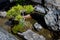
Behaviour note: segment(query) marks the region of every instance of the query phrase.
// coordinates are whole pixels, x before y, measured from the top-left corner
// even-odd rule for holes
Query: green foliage
[[[15,20],[19,21],[21,18],[22,20],[22,16],[21,15],[17,15],[15,18]]]
[[[34,7],[31,5],[25,5],[24,8],[26,11],[26,13],[30,13],[34,11]]]
[[[18,33],[20,30],[20,32],[24,32],[25,31],[24,27],[24,23],[23,19],[20,19],[19,23],[20,22],[19,24],[14,26],[12,29],[12,30],[14,33]]]
[[[23,7],[20,5],[18,5],[13,7],[7,12],[7,16],[10,17],[16,17],[17,15],[21,15],[21,12],[19,11],[23,10]]]
[[[21,25],[16,25],[18,26],[14,26],[12,29],[13,32],[16,33],[21,30],[22,30],[23,26],[22,28]]]
[[[24,25],[24,19],[21,14],[21,13],[26,12],[27,14],[33,12],[34,11],[34,7],[31,5],[26,5],[24,6],[19,5],[12,7],[7,13],[7,17],[11,18],[12,17],[17,21],[19,21],[19,24],[14,26],[12,29],[13,32],[16,33],[19,31],[23,31],[21,32],[25,31],[24,27],[25,23]]]
[[[24,6],[18,5],[13,7],[7,12],[7,16],[10,17],[16,17],[17,15],[21,15],[21,13],[25,11],[27,14],[33,12],[34,11],[34,7],[31,5],[26,5]]]

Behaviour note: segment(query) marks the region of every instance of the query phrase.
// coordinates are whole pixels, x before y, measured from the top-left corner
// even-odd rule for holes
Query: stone
[[[6,17],[6,13],[7,15],[6,11],[0,11],[0,16],[5,17]]]
[[[37,3],[41,3],[39,4],[43,3],[41,1],[43,0],[30,0]]]
[[[0,27],[0,40],[18,40],[16,37],[9,33],[7,31]]]
[[[46,7],[48,5],[52,5],[58,8],[59,10],[60,8],[60,0],[45,0]]]
[[[57,6],[60,6],[60,0],[55,0],[55,4],[53,5]]]
[[[55,3],[55,0],[45,0],[45,3],[50,3],[51,4]]]
[[[60,9],[60,0],[56,0],[56,3],[53,5],[57,6],[58,9]]]
[[[34,24],[34,28],[38,31],[42,29],[43,27],[39,24],[37,22]]]
[[[30,40],[46,40],[44,36],[38,34],[29,29],[25,32],[21,33],[21,35],[23,35],[25,39]]]
[[[35,7],[35,11],[42,13],[46,13],[44,12],[47,11],[43,6],[39,5],[38,5],[36,6]]]
[[[10,2],[13,2],[15,0],[10,0]]]
[[[48,26],[52,29],[50,30],[56,31],[60,31],[60,20],[59,15],[60,17],[60,11],[59,13],[60,10],[51,10],[48,12],[47,13],[44,18],[47,25]],[[57,20],[57,18],[58,18],[58,19]]]

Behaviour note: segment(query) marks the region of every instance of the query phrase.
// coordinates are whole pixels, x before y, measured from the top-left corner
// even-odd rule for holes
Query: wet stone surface
[[[6,31],[2,28],[0,26],[0,40],[18,40],[16,37]]]
[[[29,29],[30,30],[26,30],[28,31],[22,33],[22,35],[23,35],[25,39],[30,40],[46,40],[44,36],[42,35],[40,35],[36,33]]]

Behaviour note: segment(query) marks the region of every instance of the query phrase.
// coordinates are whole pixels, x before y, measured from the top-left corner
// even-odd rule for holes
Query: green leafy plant
[[[15,18],[15,20],[20,21],[21,18],[22,20],[22,16],[21,15],[17,15]]]
[[[16,17],[17,15],[21,15],[22,11],[23,13],[24,11],[28,14],[34,11],[34,7],[31,5],[26,5],[24,6],[18,5],[13,7],[7,12],[7,16],[10,17]]]
[[[30,13],[34,11],[34,7],[31,5],[25,5],[24,8],[26,12],[26,13]]]
[[[16,33],[19,31],[23,31],[21,32],[25,31],[24,26],[25,25],[24,22],[25,21],[21,14],[21,13],[26,12],[27,14],[33,12],[34,11],[34,7],[31,5],[26,5],[24,6],[18,5],[13,7],[8,11],[7,12],[7,17],[12,18],[13,16],[14,20],[19,21],[19,24],[14,26],[12,29],[13,32]]]
[[[19,5],[13,7],[7,12],[7,16],[10,17],[16,17],[17,15],[21,15],[21,10],[23,10],[23,6]]]
[[[19,24],[14,26],[12,29],[12,30],[14,33],[18,33],[20,30],[20,32],[24,32],[25,31],[24,26],[24,19],[20,19]]]

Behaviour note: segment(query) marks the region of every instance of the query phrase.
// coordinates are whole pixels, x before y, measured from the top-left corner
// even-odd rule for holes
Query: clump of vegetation
[[[16,6],[15,6],[10,9],[7,13],[7,16],[10,17],[16,17],[17,15],[21,15],[21,12],[19,11],[23,10],[23,7],[20,5]]]
[[[12,29],[13,32],[16,33],[19,31],[23,31],[21,32],[25,31],[24,26],[25,25],[24,22],[25,21],[22,15],[20,14],[26,12],[28,14],[34,11],[34,7],[32,5],[28,5],[22,6],[23,5],[18,5],[13,7],[8,11],[7,12],[7,17],[11,18],[15,18],[13,19],[19,22],[18,25],[14,25],[14,27]]]
[[[25,31],[24,26],[25,26],[24,23],[24,19],[20,19],[19,24],[14,26],[12,29],[12,30],[14,33],[23,32]]]
[[[18,5],[13,7],[7,12],[7,16],[10,17],[17,17],[15,16],[20,15],[20,17],[22,12],[26,12],[28,14],[34,11],[34,7],[31,5],[26,5],[24,6]]]
[[[34,11],[34,7],[31,5],[25,5],[24,8],[26,12],[26,13],[30,13]]]

